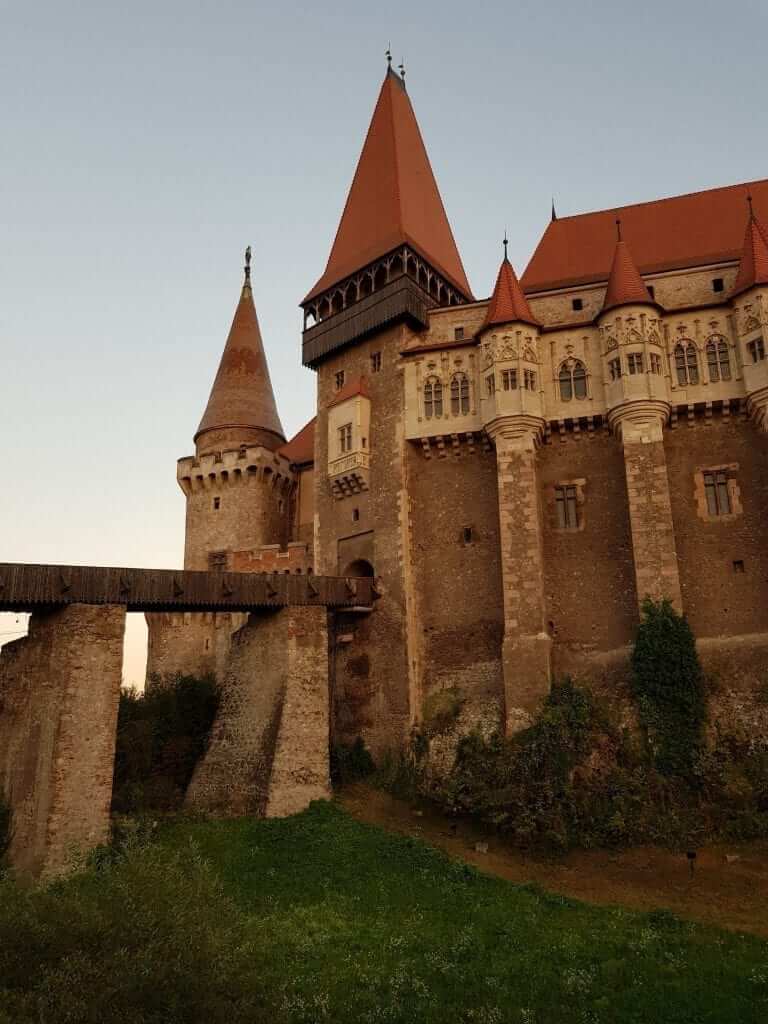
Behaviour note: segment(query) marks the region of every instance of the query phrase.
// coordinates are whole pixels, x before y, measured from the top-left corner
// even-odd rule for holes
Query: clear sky
[[[397,64],[404,57],[409,90],[473,290],[478,297],[491,292],[506,226],[513,263],[522,271],[548,219],[552,194],[562,215],[758,178],[768,175],[765,99],[766,0],[650,0],[501,2],[269,3],[238,0],[0,1],[0,434],[4,444],[0,511],[0,560],[171,567],[182,564],[184,505],[175,481],[175,460],[189,453],[239,293],[243,248],[252,244],[255,297],[284,429],[292,435],[314,412],[314,374],[300,367],[300,300],[322,272],[385,68],[384,52],[389,41]],[[127,681],[141,679],[144,637],[138,621],[129,625]],[[0,634],[14,630],[14,621],[0,618]]]

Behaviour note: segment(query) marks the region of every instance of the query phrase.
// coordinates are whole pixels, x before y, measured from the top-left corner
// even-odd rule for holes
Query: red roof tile
[[[768,219],[768,179],[755,182],[731,186],[623,207],[619,212],[626,237],[631,239],[633,255],[641,275],[737,260],[741,254],[746,195],[752,193],[755,210],[765,223]],[[607,280],[614,251],[616,208],[568,217],[561,217],[549,223],[522,278],[522,286],[527,293]]]
[[[242,289],[241,294],[205,411],[195,436],[195,443],[208,432],[215,431],[218,438],[216,445],[221,448],[221,434],[231,435],[228,439],[231,444],[246,442],[263,444],[273,450],[285,440],[276,405],[250,284],[246,282]]]
[[[650,294],[635,264],[626,241],[619,239],[616,244],[605,297],[603,305],[603,312],[619,306],[632,303],[642,303],[653,304]]]
[[[300,464],[314,462],[314,443],[316,423],[316,417],[313,417],[297,434],[278,450],[278,454],[282,455],[288,459],[291,463]]]
[[[355,396],[360,395],[369,398],[368,382],[366,376],[361,376],[350,379],[340,390],[329,404],[327,408],[331,408]]]
[[[412,107],[403,82],[394,72],[388,71],[382,86],[325,271],[304,301],[308,301],[334,284],[403,244],[409,244],[440,272],[468,299],[471,292]]]
[[[745,234],[738,274],[730,293],[733,297],[754,286],[768,284],[768,240],[762,226],[753,214],[750,214]]]
[[[490,299],[486,315],[481,330],[496,324],[504,324],[519,321],[539,325],[531,310],[512,266],[505,256],[500,268],[493,293]]]

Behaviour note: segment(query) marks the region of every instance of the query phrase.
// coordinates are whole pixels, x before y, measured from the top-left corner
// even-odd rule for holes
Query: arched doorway
[[[375,574],[373,567],[366,559],[357,559],[347,565],[342,574],[344,576],[350,577],[373,578]]]

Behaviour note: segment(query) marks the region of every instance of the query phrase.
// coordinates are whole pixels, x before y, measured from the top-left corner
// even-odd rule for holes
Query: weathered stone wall
[[[171,613],[149,613],[145,615],[148,627],[148,646],[147,669],[145,687],[161,684],[177,674],[199,677],[210,675],[221,679],[228,660],[231,636],[247,621],[247,614],[226,612],[205,613],[175,612]]]
[[[280,544],[269,544],[255,550],[239,551],[232,551],[230,571],[239,572],[268,572],[311,573],[313,569],[313,557],[311,545],[301,541],[295,541],[282,548]]]
[[[213,814],[281,816],[302,810],[311,800],[327,798],[330,792],[329,759],[328,613],[323,607],[289,607],[252,617],[234,636],[228,666],[223,679],[221,703],[208,751],[196,769],[187,794],[187,806]]]
[[[31,616],[28,636],[5,646],[0,653],[0,785],[12,807],[14,831],[10,854],[13,866],[25,875],[51,875],[63,871],[75,856],[108,839],[117,717],[122,668],[125,607],[72,605],[62,609]]]

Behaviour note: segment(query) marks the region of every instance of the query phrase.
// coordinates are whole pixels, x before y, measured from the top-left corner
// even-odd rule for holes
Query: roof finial
[[[508,240],[506,228],[505,229],[503,241],[504,253],[504,260],[507,261],[508,257],[507,253],[508,247]]]
[[[244,268],[245,280],[245,284],[250,286],[251,258],[251,247],[252,246],[248,245],[245,251],[245,264]]]
[[[621,223],[621,219],[617,218],[615,222],[617,230],[617,241],[620,242],[622,241]]]
[[[405,67],[402,59],[401,62],[398,66],[403,83],[405,83]]]
[[[750,219],[754,219],[753,203],[753,199],[751,194],[747,194],[747,203],[748,203]]]
[[[388,46],[386,51],[387,67],[388,71],[392,70],[391,69],[392,63],[391,44],[388,43]]]
[[[555,207],[554,197],[552,197],[551,208],[551,221],[555,221],[558,219]]]

